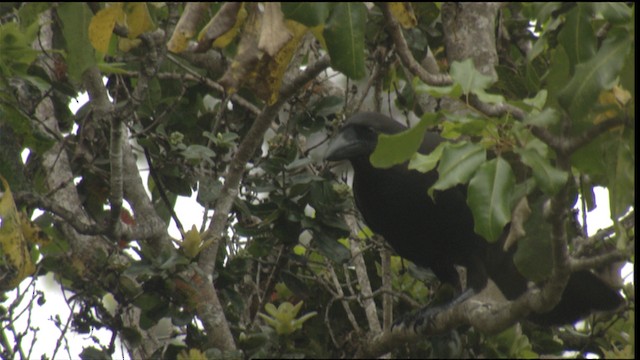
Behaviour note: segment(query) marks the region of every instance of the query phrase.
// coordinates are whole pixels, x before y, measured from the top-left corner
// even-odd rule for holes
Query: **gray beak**
[[[335,137],[331,139],[325,154],[325,160],[336,161],[347,159],[351,159],[357,157],[371,154],[376,146],[377,139],[374,134],[374,139],[364,138],[357,131],[355,127],[344,127]]]

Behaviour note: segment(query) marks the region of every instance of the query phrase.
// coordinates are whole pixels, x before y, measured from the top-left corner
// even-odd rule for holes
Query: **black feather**
[[[436,182],[438,176],[436,170],[425,173],[409,170],[406,163],[386,169],[374,168],[368,159],[375,148],[379,134],[394,134],[406,130],[405,126],[383,115],[376,113],[359,113],[349,119],[336,137],[330,142],[326,158],[333,161],[349,159],[354,170],[353,187],[356,204],[368,226],[375,232],[383,236],[399,255],[421,266],[432,269],[441,282],[449,283],[461,291],[460,279],[454,265],[464,266],[467,270],[467,284],[476,293],[485,288],[488,278],[492,279],[508,299],[514,299],[526,291],[528,282],[518,271],[513,262],[513,248],[508,252],[502,251],[502,240],[491,245],[474,232],[474,220],[466,202],[466,187],[460,186],[435,193],[433,201],[427,194],[427,189]],[[530,319],[541,324],[561,324],[573,322],[595,310],[611,310],[620,306],[623,300],[620,295],[588,270],[573,273],[563,294],[561,302],[549,313],[532,315]],[[440,143],[445,140],[435,133],[427,132],[418,152],[429,154]]]

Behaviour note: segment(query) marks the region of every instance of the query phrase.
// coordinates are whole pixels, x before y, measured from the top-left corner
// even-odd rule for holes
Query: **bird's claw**
[[[395,321],[392,326],[392,330],[399,330],[410,329],[419,334],[421,333],[425,333],[434,328],[435,324],[434,325],[435,318],[439,313],[445,309],[445,306],[426,306],[414,313],[408,314]]]

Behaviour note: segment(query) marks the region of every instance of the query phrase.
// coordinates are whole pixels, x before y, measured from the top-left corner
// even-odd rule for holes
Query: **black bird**
[[[442,283],[448,283],[461,290],[460,279],[454,265],[465,266],[469,290],[464,297],[479,292],[486,286],[488,277],[493,280],[507,299],[515,299],[527,290],[527,279],[519,273],[513,262],[514,247],[508,252],[502,251],[502,241],[490,244],[474,232],[474,220],[466,202],[466,187],[460,186],[435,193],[433,201],[427,194],[427,189],[436,182],[438,175],[436,170],[425,173],[409,170],[406,163],[386,169],[374,168],[368,158],[376,147],[379,134],[394,134],[407,130],[405,126],[384,115],[370,112],[364,112],[352,116],[337,135],[330,141],[325,158],[331,161],[349,159],[354,171],[353,189],[356,205],[368,226],[375,232],[383,236],[398,254],[420,266],[431,269]],[[542,325],[572,323],[594,311],[612,310],[620,306],[624,300],[618,293],[589,271],[580,271],[572,274],[559,304],[547,314],[531,314],[530,320]],[[444,139],[435,133],[426,132],[419,153],[427,154],[434,150]]]

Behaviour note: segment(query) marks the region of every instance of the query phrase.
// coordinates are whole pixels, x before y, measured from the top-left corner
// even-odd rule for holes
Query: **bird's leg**
[[[434,322],[435,316],[441,312],[451,308],[465,301],[477,293],[474,289],[468,288],[450,302],[439,306],[426,306],[415,313],[408,314],[397,320],[392,326],[392,331],[399,329],[413,329],[414,332],[419,334],[422,333],[431,332],[429,330],[434,328]]]

